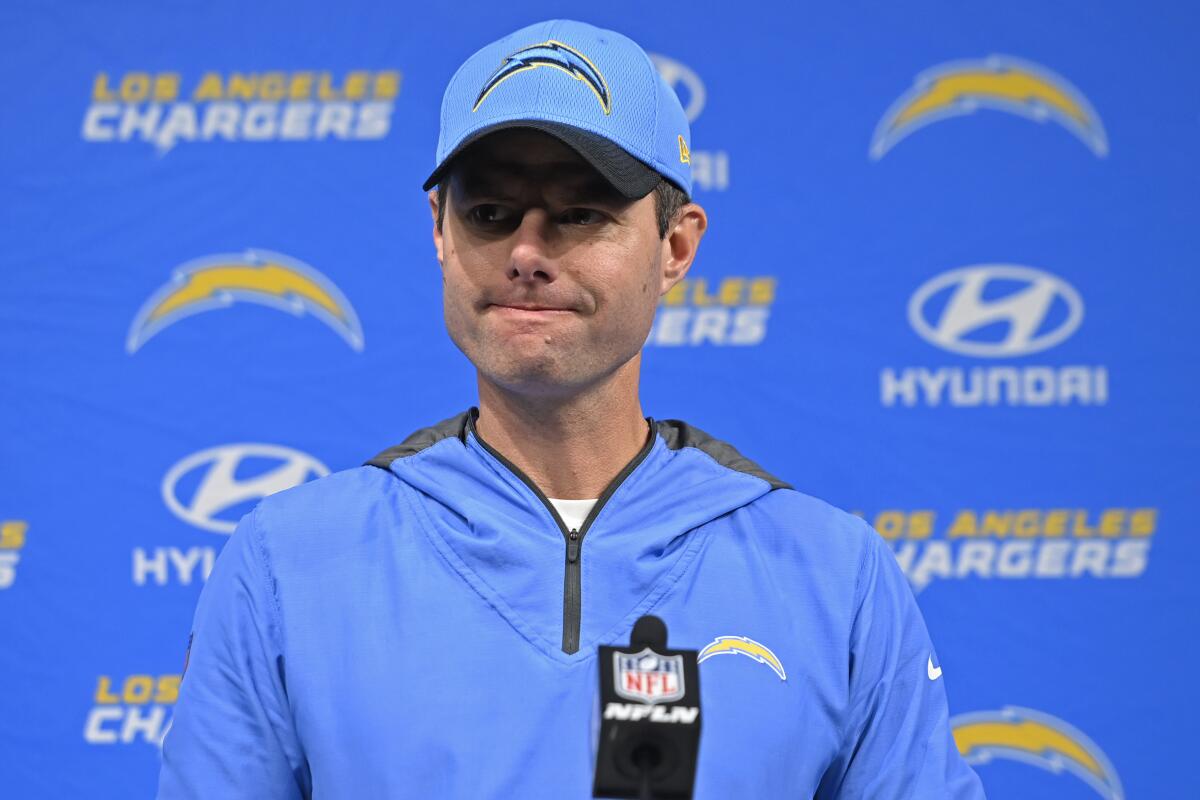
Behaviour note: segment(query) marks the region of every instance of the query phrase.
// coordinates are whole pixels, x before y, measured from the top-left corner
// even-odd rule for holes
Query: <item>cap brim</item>
[[[534,129],[555,137],[578,153],[626,198],[637,199],[644,197],[663,179],[662,175],[610,140],[589,131],[565,124],[540,120],[512,120],[484,128],[468,136],[446,157],[424,183],[423,189],[428,191],[441,181],[455,157],[468,147],[486,136],[501,130],[516,128]]]

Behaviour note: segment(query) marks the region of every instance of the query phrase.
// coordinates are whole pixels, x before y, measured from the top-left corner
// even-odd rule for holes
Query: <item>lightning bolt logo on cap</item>
[[[1033,710],[1016,707],[1007,707],[999,711],[977,712],[957,716],[949,720],[958,751],[970,765],[983,764],[995,758],[1009,759],[1031,764],[1056,773],[1066,770],[1084,781],[1105,800],[1124,800],[1123,789],[1114,768],[1100,748],[1081,732],[1060,719]]]
[[[746,656],[759,663],[769,666],[778,676],[781,680],[786,681],[786,675],[782,663],[768,647],[745,636],[717,636],[710,644],[702,649],[698,655],[698,664],[711,657],[724,654],[738,654]]]
[[[999,110],[1039,121],[1054,120],[1082,141],[1098,157],[1106,157],[1108,150],[1107,137],[1099,116],[1081,92],[1064,78],[1039,65],[1007,56],[994,55],[985,59],[956,61],[938,65],[920,74],[912,88],[894,103],[878,124],[870,148],[870,158],[879,160],[901,140],[923,127],[947,118],[971,114],[981,107]]]
[[[227,307],[238,301],[250,302],[283,310],[298,316],[308,311],[331,327],[356,351],[361,351],[364,344],[362,329],[354,310],[347,299],[329,279],[308,265],[278,253],[261,250],[248,250],[240,254],[219,254],[187,262],[174,270],[170,281],[154,293],[143,305],[133,320],[127,338],[126,349],[131,355],[156,334],[183,318],[206,311]]]
[[[606,115],[610,113],[612,103],[610,91],[606,80],[589,58],[567,44],[552,39],[524,47],[506,57],[482,88],[472,108],[474,113],[497,86],[514,75],[540,67],[552,67],[560,70],[588,86],[595,95]]]

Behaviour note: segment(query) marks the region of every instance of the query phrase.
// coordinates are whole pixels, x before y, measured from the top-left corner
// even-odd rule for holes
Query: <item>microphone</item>
[[[690,800],[693,794],[701,725],[697,651],[667,649],[667,628],[660,618],[648,615],[635,622],[629,647],[599,646],[599,666],[601,719],[592,797],[675,800]]]

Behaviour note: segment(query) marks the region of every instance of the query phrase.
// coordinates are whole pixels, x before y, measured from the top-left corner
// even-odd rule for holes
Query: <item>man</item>
[[[650,612],[668,622],[672,647],[700,649],[704,726],[695,785],[697,798],[979,798],[983,791],[951,741],[941,671],[911,592],[888,550],[863,522],[793,490],[726,445],[681,422],[647,420],[637,399],[640,357],[660,296],[687,274],[707,224],[704,209],[690,201],[689,129],[678,100],[637,45],[619,34],[566,20],[531,25],[479,51],[453,76],[443,101],[437,168],[427,181],[449,334],[478,370],[479,407],[419,432],[366,464],[267,498],[239,523],[202,594],[174,723],[165,743],[159,798],[581,798],[591,796],[598,645],[627,643],[633,621]]]

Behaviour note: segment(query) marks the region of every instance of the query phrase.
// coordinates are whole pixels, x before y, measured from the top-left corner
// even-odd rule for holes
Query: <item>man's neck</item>
[[[632,460],[645,444],[649,432],[637,394],[638,359],[634,359],[602,383],[573,395],[552,397],[515,393],[479,376],[480,411],[476,429],[484,441],[516,466],[549,497],[564,499],[596,499],[617,474]]]

